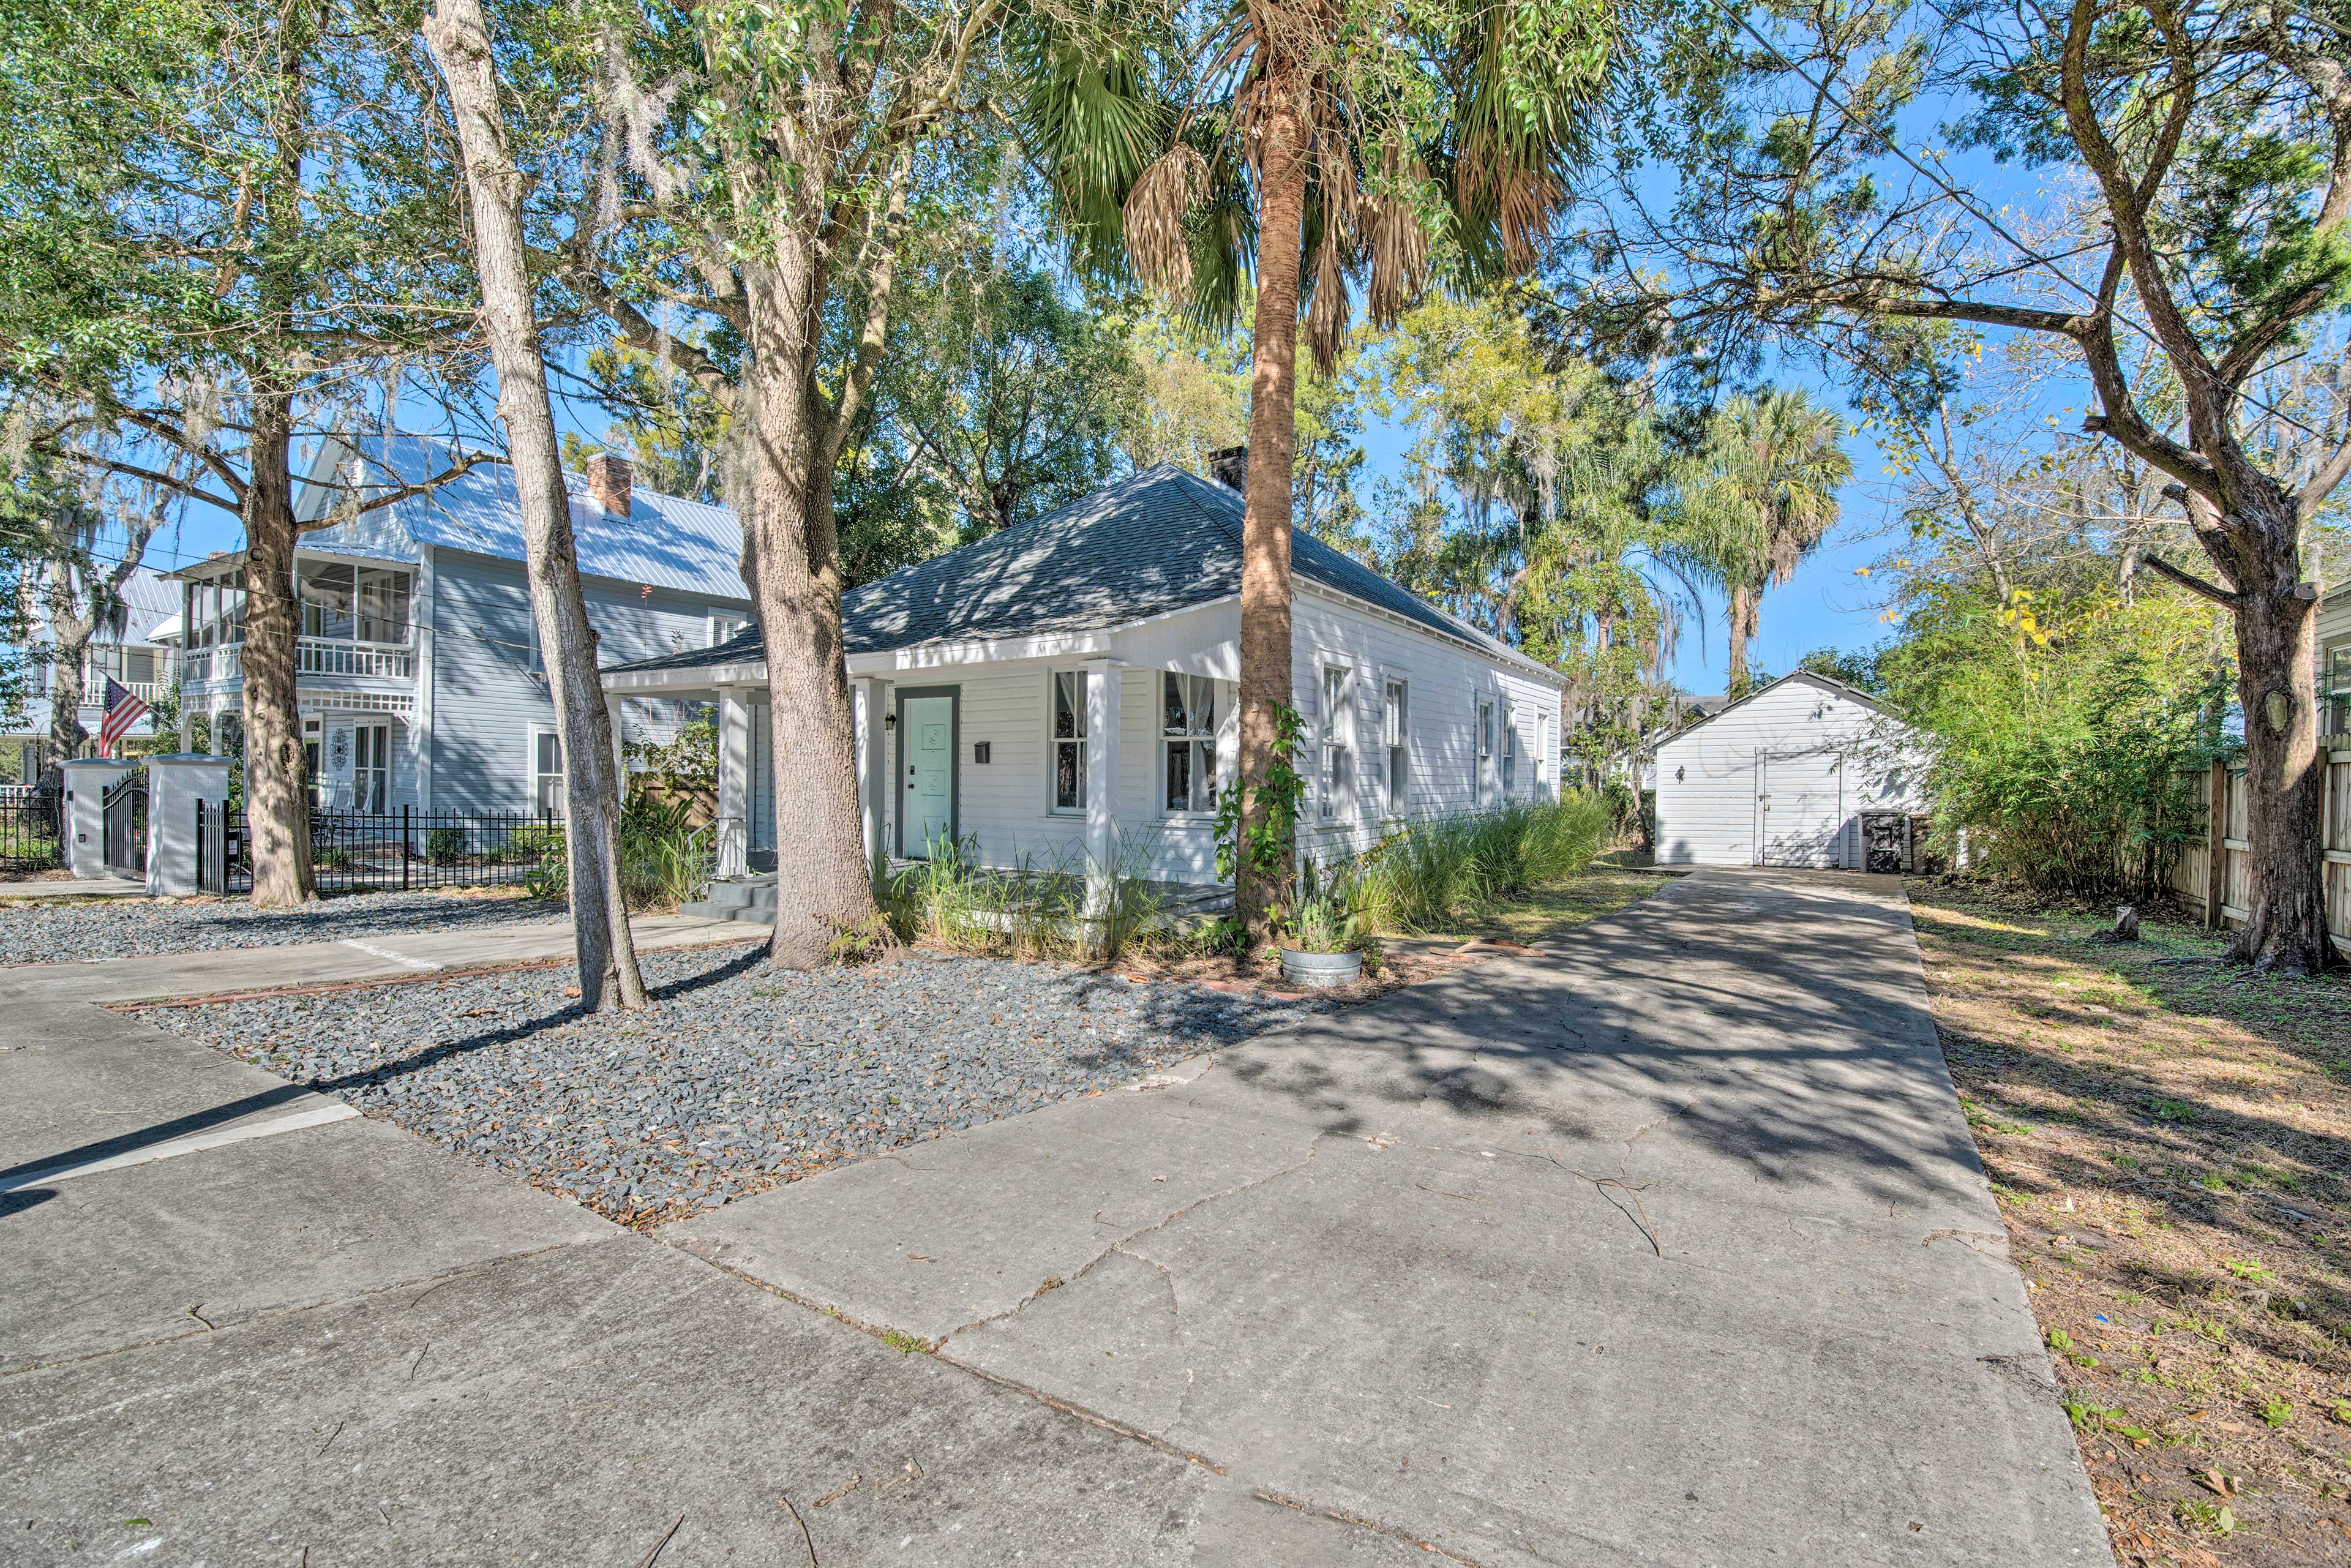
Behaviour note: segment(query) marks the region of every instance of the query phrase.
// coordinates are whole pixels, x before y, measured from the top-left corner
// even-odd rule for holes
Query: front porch
[[[1215,803],[1233,773],[1238,735],[1230,679],[1234,643],[1206,627],[1164,640],[1158,658],[1113,657],[1107,634],[1033,640],[1014,657],[961,657],[940,648],[851,656],[853,746],[865,849],[901,871],[925,863],[944,846],[989,877],[1008,915],[1054,903],[1064,890],[1082,888],[1076,908],[1102,911],[1118,884],[1139,887],[1175,918],[1188,919],[1228,908],[1231,892],[1215,878]],[[607,701],[655,697],[712,703],[717,710],[717,881],[707,913],[758,919],[772,909],[777,791],[764,668],[752,648],[749,660],[606,672]]]

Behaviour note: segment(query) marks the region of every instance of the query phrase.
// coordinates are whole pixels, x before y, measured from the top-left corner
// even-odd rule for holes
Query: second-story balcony
[[[302,636],[297,643],[297,676],[343,676],[407,681],[414,678],[416,655],[412,646]],[[192,684],[236,681],[242,677],[242,642],[189,650],[184,654],[185,679]]]

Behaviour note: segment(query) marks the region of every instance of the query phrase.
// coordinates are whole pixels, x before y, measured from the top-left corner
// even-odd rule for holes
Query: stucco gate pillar
[[[149,758],[149,842],[147,862],[147,890],[151,896],[179,897],[198,894],[196,813],[199,801],[224,808],[228,798],[230,758],[184,753]]]

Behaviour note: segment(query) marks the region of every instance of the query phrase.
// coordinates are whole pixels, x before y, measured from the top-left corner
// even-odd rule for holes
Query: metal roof
[[[634,584],[671,589],[689,595],[748,602],[739,571],[741,533],[727,508],[634,486],[627,517],[610,515],[590,498],[585,476],[565,474],[580,569],[586,573]],[[400,540],[518,560],[527,559],[518,501],[507,463],[485,463],[428,493],[303,537],[304,549],[380,556]],[[454,449],[438,437],[339,436],[326,450],[340,465],[357,460],[361,493],[422,481],[451,465]],[[298,503],[309,516],[327,509],[327,494],[314,486]]]
[[[847,653],[886,652],[918,644],[1102,630],[1234,596],[1240,588],[1243,499],[1238,493],[1165,463],[1088,495],[1064,507],[862,586],[843,597],[844,642]],[[1470,645],[1498,661],[1558,677],[1496,640],[1426,602],[1309,534],[1292,530],[1292,570],[1297,577]],[[615,667],[633,671],[695,668],[758,659],[760,645],[755,628],[715,646]]]

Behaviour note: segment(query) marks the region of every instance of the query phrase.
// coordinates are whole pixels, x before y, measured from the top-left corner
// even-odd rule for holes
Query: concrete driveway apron
[[[1186,1082],[1065,1104],[792,1185],[672,1228],[669,1241],[853,1321],[938,1342],[941,1358],[1226,1473],[1268,1500],[1477,1563],[2091,1563],[2106,1559],[2105,1535],[1938,1043],[1899,883],[1845,875],[1701,872],[1533,956],[1490,963],[1219,1055]]]

